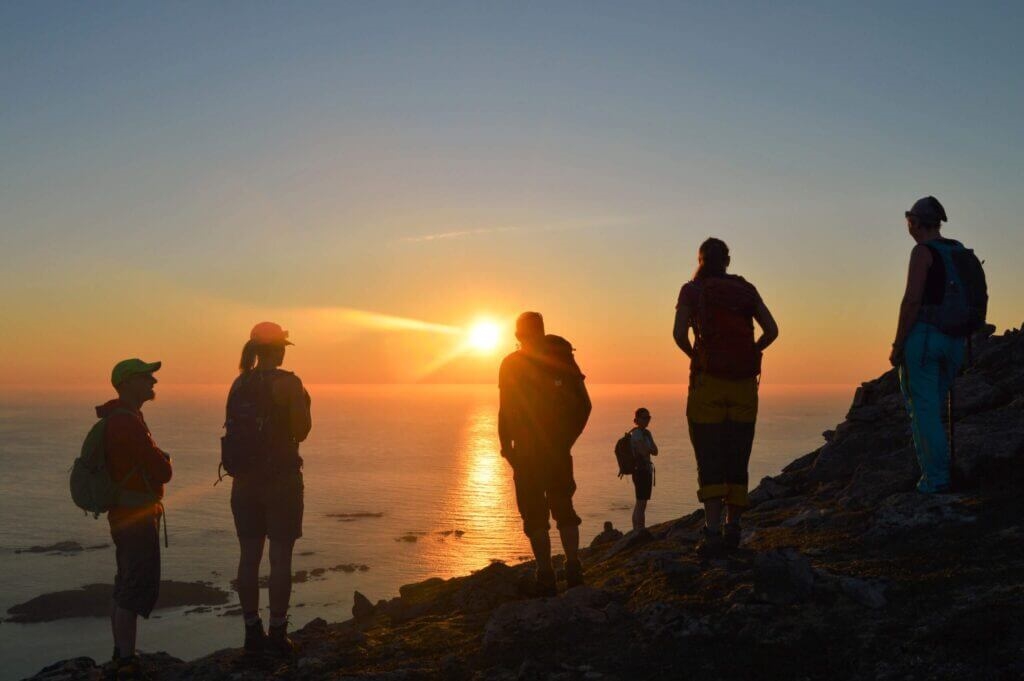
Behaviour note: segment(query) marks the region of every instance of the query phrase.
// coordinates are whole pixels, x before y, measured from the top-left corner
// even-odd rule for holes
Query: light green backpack
[[[70,476],[70,491],[73,502],[80,508],[97,518],[115,506],[139,507],[159,503],[159,498],[152,492],[148,479],[138,463],[121,481],[112,480],[107,464],[105,448],[105,433],[107,417],[99,420],[90,430],[83,443],[80,455],[74,462]],[[141,476],[148,491],[144,492],[123,489],[125,482],[137,473]],[[127,409],[118,409],[111,413],[130,413]]]

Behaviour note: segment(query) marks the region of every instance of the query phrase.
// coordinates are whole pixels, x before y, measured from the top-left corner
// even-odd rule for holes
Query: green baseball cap
[[[139,374],[147,374],[155,372],[161,368],[161,362],[156,362],[148,363],[136,358],[119,361],[114,367],[111,373],[111,383],[115,388],[132,376]]]

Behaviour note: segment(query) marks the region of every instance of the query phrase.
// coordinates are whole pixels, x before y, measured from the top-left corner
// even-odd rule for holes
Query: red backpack
[[[697,309],[693,318],[696,340],[696,365],[699,370],[713,376],[730,379],[754,378],[761,373],[761,352],[755,347],[753,320],[759,299],[756,289],[741,277],[732,275],[701,279]]]

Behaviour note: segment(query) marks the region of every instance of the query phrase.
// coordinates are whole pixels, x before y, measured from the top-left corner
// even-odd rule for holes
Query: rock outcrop
[[[224,651],[188,663],[152,655],[144,661],[158,679],[625,679],[648,678],[728,679],[1024,679],[1024,496],[1019,493],[1024,467],[1024,332],[1012,331],[994,338],[983,334],[974,339],[974,360],[956,383],[957,472],[962,484],[959,493],[925,497],[913,491],[918,472],[902,398],[893,371],[858,388],[846,421],[826,433],[822,447],[793,461],[778,476],[764,479],[751,495],[753,506],[745,516],[741,548],[725,559],[700,562],[693,551],[703,520],[701,512],[622,537],[610,532],[582,553],[588,583],[548,600],[525,597],[533,565],[495,564],[466,577],[407,585],[390,601],[357,600],[354,620],[332,624],[316,619],[294,635],[302,650],[295,660],[252,662],[236,650]],[[44,669],[36,679],[92,678],[97,672],[91,661],[79,658]]]

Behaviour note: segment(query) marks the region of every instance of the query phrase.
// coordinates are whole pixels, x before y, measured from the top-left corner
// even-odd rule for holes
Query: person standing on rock
[[[698,267],[692,280],[683,285],[678,297],[673,334],[676,344],[690,359],[687,418],[698,467],[698,498],[705,506],[705,528],[697,551],[703,556],[713,556],[740,544],[740,515],[748,505],[748,466],[754,435],[758,404],[758,385],[763,351],[778,338],[777,324],[755,287],[741,277],[727,274],[730,258],[728,246],[720,239],[710,238],[701,244],[698,254]],[[762,330],[761,336],[755,340],[753,323],[755,319]],[[694,343],[690,341],[689,328],[694,329]]]
[[[261,322],[253,328],[241,354],[240,371],[229,392],[226,411],[226,433],[222,441],[222,467],[232,476],[231,507],[240,547],[237,587],[245,625],[245,651],[292,655],[296,650],[287,632],[287,620],[291,591],[291,566],[294,543],[302,534],[304,487],[299,446],[311,430],[310,398],[296,374],[281,369],[289,333],[273,322]],[[265,634],[259,612],[259,570],[267,538],[269,542],[270,577],[269,582],[270,628]]]
[[[632,517],[632,525],[634,530],[643,530],[647,524],[645,515],[647,504],[651,497],[654,484],[654,465],[651,456],[657,456],[658,449],[648,428],[652,416],[647,408],[641,407],[636,410],[634,421],[635,426],[630,432],[630,442],[636,460],[636,464],[632,477],[635,490],[635,505]]]
[[[114,647],[112,666],[114,679],[145,679],[136,655],[137,617],[148,618],[158,599],[161,576],[160,537],[159,526],[163,511],[163,486],[173,477],[170,457],[155,444],[141,412],[143,403],[154,399],[157,380],[153,375],[161,366],[160,362],[147,363],[139,359],[128,359],[115,364],[110,379],[119,397],[95,408],[97,416],[105,421],[103,440],[106,459],[111,480],[118,481],[120,489],[119,504],[108,510],[108,521],[115,548],[117,568],[113,594],[114,605],[111,619]]]
[[[498,423],[501,454],[513,468],[517,505],[536,560],[536,595],[555,596],[557,591],[551,556],[549,515],[555,519],[566,558],[565,577],[568,588],[584,582],[582,567],[578,556],[580,519],[573,507],[572,498],[576,489],[571,448],[585,427],[592,406],[584,382],[584,376],[575,361],[571,344],[559,336],[545,335],[543,316],[536,312],[523,312],[516,321],[516,336],[521,347],[503,359],[499,372],[500,405]]]
[[[897,329],[890,357],[893,366],[898,367],[901,386],[911,418],[913,438],[921,472],[917,489],[923,493],[941,493],[951,490],[950,446],[941,418],[941,409],[965,357],[966,337],[983,325],[988,296],[980,261],[959,242],[941,237],[940,228],[947,218],[944,208],[935,197],[929,196],[917,201],[905,214],[908,231],[916,243],[911,253],[906,289],[901,304]]]

